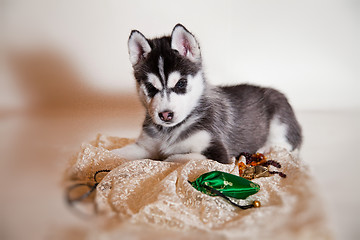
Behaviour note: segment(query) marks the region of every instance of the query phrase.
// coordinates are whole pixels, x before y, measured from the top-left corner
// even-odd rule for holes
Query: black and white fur
[[[146,110],[146,114],[141,135],[136,142],[123,148],[114,150],[114,152],[122,157],[130,159],[140,159],[147,158],[164,160],[175,154],[197,153],[222,163],[229,163],[232,156],[237,156],[242,152],[264,152],[275,146],[282,146],[290,151],[301,147],[301,129],[296,119],[292,109],[284,95],[273,89],[254,86],[245,84],[234,86],[218,87],[208,84],[204,76],[199,44],[193,35],[182,25],[178,23],[174,28],[171,35],[150,40],[138,31],[132,31],[128,43],[130,59],[133,67],[137,86],[137,91],[141,101]]]

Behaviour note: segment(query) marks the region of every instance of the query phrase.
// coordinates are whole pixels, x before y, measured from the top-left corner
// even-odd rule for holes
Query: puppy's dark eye
[[[174,92],[182,94],[186,93],[187,81],[187,79],[181,78],[176,84],[173,89]]]
[[[147,92],[149,97],[152,98],[160,91],[151,84],[152,83],[146,82],[145,85]]]
[[[185,79],[181,79],[176,83],[175,88],[186,88],[187,84],[187,80]]]

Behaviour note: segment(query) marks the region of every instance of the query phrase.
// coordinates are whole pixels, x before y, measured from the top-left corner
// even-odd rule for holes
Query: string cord
[[[93,177],[95,183],[81,183],[75,184],[67,188],[66,195],[66,200],[69,206],[73,207],[74,205],[74,203],[83,201],[91,195],[91,193],[95,191],[97,187],[100,182],[97,179],[97,175],[100,173],[105,172],[109,172],[112,170],[98,170],[100,171],[96,171]],[[82,186],[85,186],[89,188],[89,190],[83,194],[76,198],[72,198],[70,197],[70,193],[75,189]]]
[[[212,193],[218,196],[223,198],[228,201],[228,202],[234,206],[244,210],[251,208],[255,207],[254,206],[253,204],[248,205],[244,205],[244,206],[238,204],[234,202],[228,197],[219,191],[209,186],[204,184],[203,186]],[[191,184],[191,183],[189,180],[188,182]]]

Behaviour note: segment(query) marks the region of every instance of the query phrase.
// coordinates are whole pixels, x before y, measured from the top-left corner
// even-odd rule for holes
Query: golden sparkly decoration
[[[267,177],[271,174],[278,174],[285,179],[286,175],[286,174],[283,173],[278,171],[270,171],[269,168],[270,165],[277,168],[281,168],[281,164],[273,160],[267,160],[266,156],[264,154],[258,153],[253,154],[247,153],[241,153],[239,159],[237,163],[239,171],[239,176],[240,176],[249,180],[251,180],[255,178],[263,177]],[[245,161],[246,163],[243,162]]]

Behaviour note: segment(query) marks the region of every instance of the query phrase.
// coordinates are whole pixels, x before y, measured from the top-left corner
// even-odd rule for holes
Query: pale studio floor
[[[80,220],[69,211],[64,201],[64,194],[61,183],[62,175],[67,161],[79,148],[82,142],[93,140],[97,133],[115,136],[128,137],[136,137],[140,130],[143,112],[137,103],[132,102],[118,107],[78,109],[66,110],[25,112],[9,112],[0,114],[0,141],[1,151],[0,168],[1,172],[0,209],[1,214],[0,223],[0,239],[69,239],[82,234],[77,232],[77,226],[86,225],[86,221]],[[360,211],[359,202],[360,202],[358,169],[360,169],[359,156],[360,112],[348,111],[329,112],[323,111],[301,111],[297,113],[304,130],[304,144],[301,152],[303,160],[310,166],[310,170],[317,181],[323,201],[313,203],[325,206],[329,219],[330,225],[337,239],[360,239],[359,219]]]

